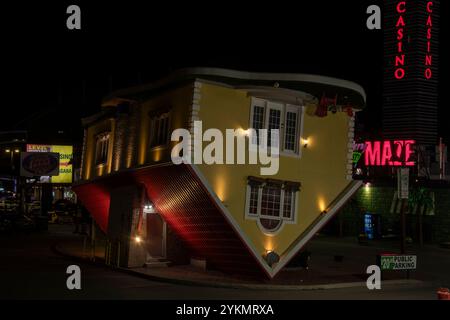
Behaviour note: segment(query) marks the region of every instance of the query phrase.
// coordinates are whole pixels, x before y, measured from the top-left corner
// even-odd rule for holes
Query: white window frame
[[[281,110],[280,123],[280,138],[279,136],[280,155],[290,157],[301,158],[302,154],[301,139],[303,134],[305,110],[304,106],[271,101],[259,98],[252,97],[249,124],[249,128],[253,128],[253,119],[255,106],[262,107],[264,108],[264,129],[268,129],[269,118],[271,109]],[[297,114],[295,140],[294,144],[296,149],[294,150],[285,149],[286,124],[285,124],[287,112],[293,112]],[[255,150],[256,144],[253,143],[253,137],[250,141],[251,150]]]
[[[292,191],[291,204],[291,215],[288,219],[284,217],[284,202],[285,188],[283,185],[281,188],[280,201],[280,208],[278,216],[273,216],[261,215],[262,197],[263,189],[266,183],[262,183],[256,187],[258,187],[258,193],[257,214],[253,214],[249,212],[250,206],[251,188],[253,187],[247,183],[246,195],[245,214],[245,219],[257,221],[258,227],[266,234],[270,235],[274,235],[281,231],[285,223],[286,224],[297,224],[298,200],[299,191]],[[264,219],[277,220],[281,221],[279,227],[273,230],[268,230],[260,223],[260,219]]]

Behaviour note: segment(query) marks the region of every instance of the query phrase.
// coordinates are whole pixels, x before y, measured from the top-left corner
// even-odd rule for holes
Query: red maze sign
[[[21,155],[21,176],[53,176],[59,174],[59,153],[55,153],[47,152],[43,153],[27,152],[23,152]]]
[[[413,147],[415,144],[414,140],[388,140],[384,141],[365,141],[365,166],[413,166],[416,164],[413,160],[414,151]]]

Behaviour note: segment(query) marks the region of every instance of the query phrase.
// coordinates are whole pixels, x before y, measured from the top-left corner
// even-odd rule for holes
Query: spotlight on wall
[[[276,263],[278,263],[280,258],[278,254],[275,251],[269,250],[268,251],[267,250],[263,256],[263,257],[269,266],[271,267]]]
[[[302,143],[304,148],[307,148],[309,143],[309,139],[308,138],[304,138],[303,140],[302,138]]]

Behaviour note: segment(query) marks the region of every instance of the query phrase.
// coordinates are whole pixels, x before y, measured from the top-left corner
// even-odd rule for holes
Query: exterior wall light
[[[269,266],[271,267],[275,264],[279,262],[280,257],[279,256],[275,251],[269,250],[263,255],[263,257]]]
[[[148,203],[144,205],[143,210],[144,213],[153,213],[154,207],[152,203]]]
[[[304,148],[307,148],[309,143],[309,139],[305,138],[307,139],[302,139],[302,143]]]
[[[139,236],[135,236],[134,241],[137,243],[141,243],[142,241],[141,237]]]

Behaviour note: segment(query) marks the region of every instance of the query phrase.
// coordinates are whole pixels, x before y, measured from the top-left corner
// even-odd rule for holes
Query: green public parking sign
[[[404,255],[386,254],[382,254],[378,256],[379,264],[381,270],[415,270],[417,263],[417,255]]]

